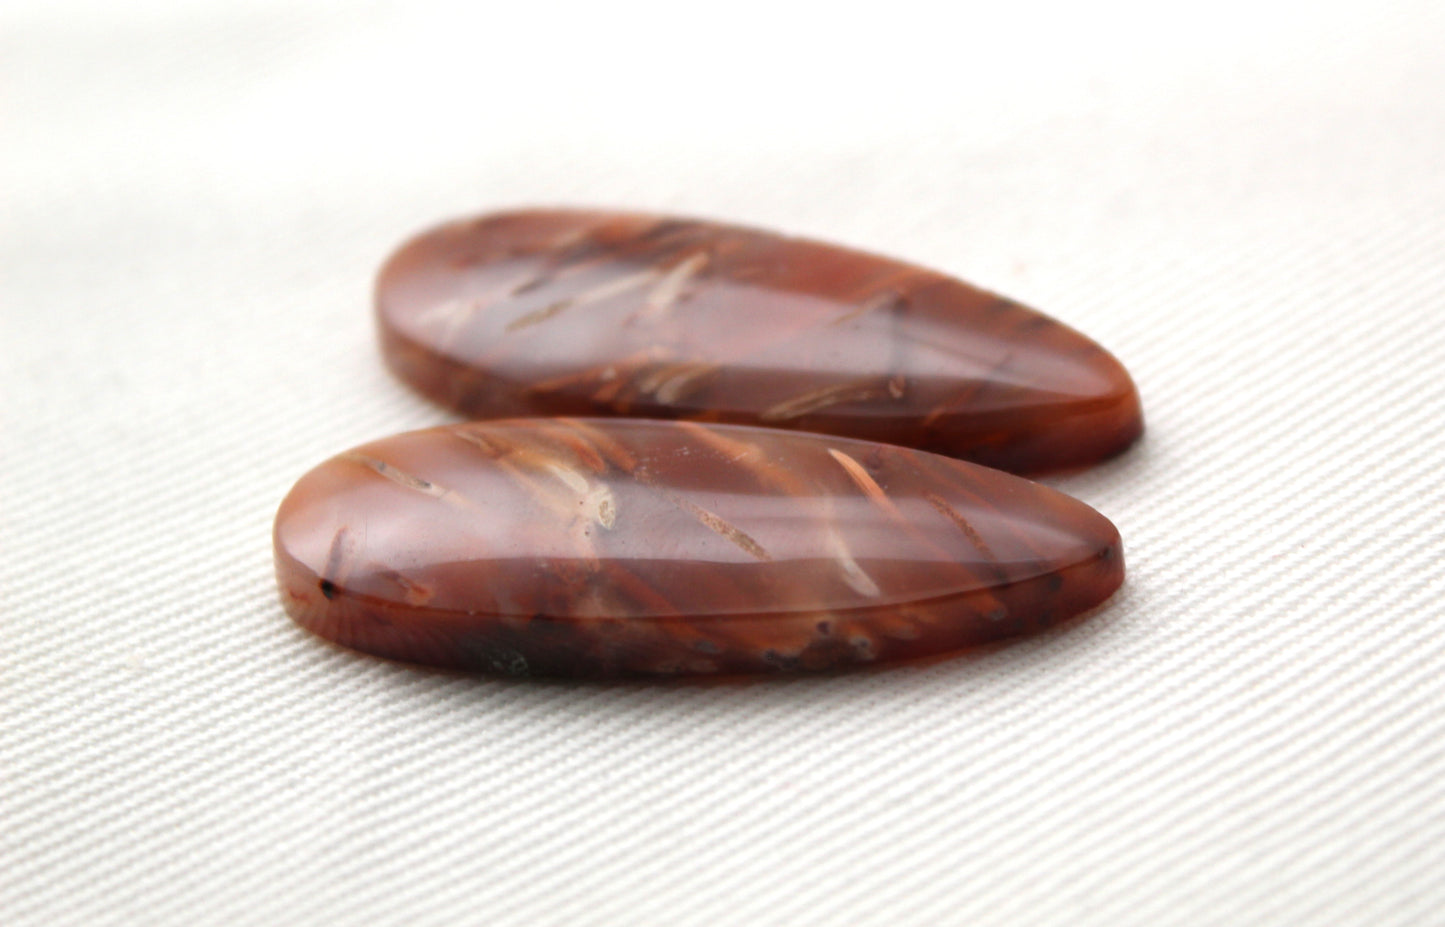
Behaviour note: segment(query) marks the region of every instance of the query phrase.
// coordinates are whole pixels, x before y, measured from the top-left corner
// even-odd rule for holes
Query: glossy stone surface
[[[1119,534],[1108,520],[1081,502],[1021,478],[937,455],[881,444],[772,429],[630,419],[520,419],[442,427],[388,438],[340,455],[303,476],[280,507],[275,526],[276,562],[283,603],[295,620],[319,635],[360,651],[440,666],[524,674],[596,677],[817,670],[937,654],[1045,628],[1104,601],[1123,580]]]
[[[410,241],[391,258],[377,280],[377,305],[384,356],[394,371],[422,393],[474,418],[528,415],[618,415],[756,424],[843,435],[916,447],[1018,472],[1080,467],[1116,454],[1137,438],[1143,428],[1138,397],[1129,375],[1113,357],[1086,337],[1030,309],[933,271],[847,249],[737,227],[640,215],[569,211],[499,213],[444,226]]]

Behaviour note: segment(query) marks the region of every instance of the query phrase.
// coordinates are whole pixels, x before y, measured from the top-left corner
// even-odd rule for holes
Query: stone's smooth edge
[[[1082,468],[1122,453],[1144,433],[1138,390],[1119,361],[1089,338],[1043,314],[935,271],[854,249],[737,226],[659,216],[567,210],[525,210],[492,214],[439,226],[406,242],[388,260],[377,279],[376,304],[383,357],[396,375],[432,400],[474,418],[525,416],[637,416],[788,428],[909,446],[1017,473],[1033,474]],[[809,394],[806,384],[784,395],[750,395],[751,389],[725,361],[721,378],[730,378],[701,409],[659,399],[660,391],[638,386],[657,379],[664,366],[711,365],[714,359],[685,352],[617,374],[608,353],[594,366],[612,375],[592,382],[583,367],[552,379],[579,382],[545,390],[490,361],[408,333],[408,314],[419,311],[396,294],[399,281],[423,272],[456,283],[468,259],[480,266],[542,254],[568,268],[566,254],[591,263],[677,260],[668,245],[638,245],[657,228],[679,253],[705,253],[709,245],[732,254],[704,263],[689,279],[697,288],[734,282],[738,252],[751,254],[747,284],[762,289],[834,282],[824,272],[815,279],[797,267],[811,260],[866,268],[863,279],[893,281],[882,292],[899,292],[914,324],[951,326],[981,334],[993,363],[1008,370],[983,381],[961,377],[954,392],[919,402],[905,370],[886,382],[895,402],[878,390],[870,399],[832,404],[799,414],[768,415],[782,397]],[[848,325],[823,324],[815,337],[851,343],[853,351],[876,342],[877,299],[857,295],[857,307],[841,314]],[[546,307],[525,312],[497,334],[500,340],[537,337],[549,327],[585,322],[581,308],[553,314]],[[1107,389],[1084,396],[1053,390],[1059,364],[1084,364]],[[537,239],[538,228],[557,229],[565,247],[518,246],[513,253],[485,238],[499,226],[515,230],[519,240]],[[615,303],[644,305],[648,289],[608,297]],[[670,313],[685,318],[688,302],[674,293]],[[504,311],[511,294],[472,316]],[[777,251],[775,262],[756,261],[759,249]],[[661,344],[660,333],[655,342],[631,341],[632,350]],[[847,309],[850,301],[830,293],[824,297]],[[437,251],[471,256],[440,260]],[[565,290],[551,306],[568,302]]]
[[[1107,519],[1075,500],[1041,486],[962,462],[898,448],[880,447],[888,455],[908,455],[935,483],[940,473],[965,485],[964,496],[1016,482],[1036,515],[1055,505],[1059,514],[1039,524],[1089,539],[1092,553],[1048,570],[1018,571],[1010,579],[921,600],[861,607],[798,608],[740,614],[681,613],[624,618],[498,614],[450,608],[435,608],[358,592],[294,557],[288,547],[286,523],[313,476],[356,453],[339,456],[301,479],[278,511],[275,534],[277,576],[285,609],[300,625],[333,642],[382,657],[454,669],[524,675],[587,678],[696,675],[730,676],[834,669],[935,656],[1042,630],[1101,604],[1123,580],[1124,564],[1118,532]],[[389,439],[502,427],[590,428],[593,434],[642,425],[660,431],[702,427],[725,438],[775,435],[796,443],[819,444],[825,439],[770,429],[687,425],[606,419],[579,423],[519,420],[442,427]],[[607,477],[639,480],[608,462]],[[375,454],[387,442],[376,442],[360,450]],[[405,485],[413,478],[392,473],[389,478]],[[419,493],[415,501],[430,505],[437,500]],[[965,569],[995,569],[983,560]],[[864,443],[844,439],[840,443],[852,450]],[[1028,521],[1007,530],[1028,529]]]
[[[843,629],[875,625],[899,611],[895,607],[831,613],[830,618],[793,613],[688,617],[625,629],[606,619],[517,619],[452,611],[432,613],[423,634],[403,606],[331,589],[329,605],[320,602],[322,581],[292,558],[278,555],[278,575],[286,610],[297,623],[318,636],[353,650],[398,661],[461,671],[552,678],[594,679],[699,676],[723,677],[835,671],[952,655],[985,645],[1042,632],[1077,617],[1107,601],[1122,580],[1123,556],[1118,544],[1107,549],[1095,563],[1081,564],[1014,584],[1007,590],[982,590],[914,606],[913,613],[937,624],[935,633],[909,640]],[[1008,620],[991,621],[984,617],[996,601],[1021,602],[1058,595],[1060,584],[1074,589],[1075,580],[1087,578],[1091,583],[1117,572],[1119,579],[1105,596],[1070,596],[1046,611],[1017,606]],[[726,649],[699,651],[693,643],[704,628],[708,638],[729,637],[736,645]],[[608,658],[598,659],[599,641],[609,636]],[[705,627],[726,621],[726,629]]]

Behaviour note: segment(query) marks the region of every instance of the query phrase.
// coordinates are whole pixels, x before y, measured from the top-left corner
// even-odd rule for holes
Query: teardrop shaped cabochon
[[[609,415],[751,424],[833,434],[918,448],[1025,474],[1082,467],[1120,453],[1143,432],[1139,398],[1130,376],[1114,357],[1088,338],[1042,314],[938,272],[850,249],[728,225],[621,213],[549,210],[500,213],[441,226],[406,243],[386,264],[377,283],[377,308],[384,355],[392,370],[423,394],[470,417]]]
[[[283,503],[274,526],[278,577],[286,610],[304,627],[346,646],[384,656],[448,667],[559,676],[730,674],[843,667],[938,654],[1047,628],[1108,599],[1124,578],[1119,534],[1109,520],[1077,500],[1022,478],[937,455],[877,443],[764,428],[628,419],[521,419],[456,425],[399,435],[341,454],[302,477]]]

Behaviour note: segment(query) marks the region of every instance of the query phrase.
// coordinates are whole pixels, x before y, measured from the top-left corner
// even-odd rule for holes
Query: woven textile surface
[[[1445,924],[1445,7],[1432,0],[1285,2],[800,5],[179,2],[63,3],[14,0],[0,9],[0,924],[21,925],[1210,925]],[[301,472],[354,443],[454,419],[411,394],[382,369],[369,304],[374,269],[402,237],[451,215],[531,204],[576,204],[682,213],[795,232],[926,263],[1039,308],[1090,334],[1122,358],[1140,383],[1149,431],[1137,449],[1095,470],[1047,481],[1104,511],[1123,531],[1130,575],[1112,603],[1079,625],[979,655],[847,676],[720,685],[573,685],[444,675],[347,653],[307,636],[282,614],[273,583],[269,531],[276,504]]]

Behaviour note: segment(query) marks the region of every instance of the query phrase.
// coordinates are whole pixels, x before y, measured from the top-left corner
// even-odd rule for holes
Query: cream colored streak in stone
[[[550,461],[544,464],[546,470],[578,494],[584,496],[590,491],[590,486],[586,478],[573,469],[555,461]]]
[[[947,563],[953,559],[952,553],[937,544],[935,540],[904,515],[862,465],[848,454],[830,447],[829,452],[870,500],[896,521],[901,530],[925,549],[935,554],[940,562]]]
[[[508,324],[505,330],[510,333],[545,321],[568,309],[602,301],[646,285],[657,279],[660,274],[655,270],[647,270],[604,282],[591,289],[524,314]]]
[[[605,483],[593,484],[587,477],[572,466],[558,459],[556,449],[544,447],[516,446],[511,455],[521,467],[546,473],[550,475],[575,495],[575,501],[564,503],[564,509],[570,512],[571,531],[586,536],[588,524],[595,524],[610,531],[615,525],[618,509],[614,494]],[[582,541],[590,549],[592,542]]]
[[[515,444],[499,442],[495,439],[489,440],[480,435],[461,430],[450,432],[458,438],[485,451],[497,468],[524,488],[551,515],[569,524],[578,512],[579,502],[584,502],[591,484],[577,472],[554,460],[545,458],[539,453]],[[537,472],[547,473],[558,483],[570,490],[570,494],[554,488],[552,483],[545,484],[531,475]]]
[[[605,473],[609,466],[599,451],[586,437],[564,423],[554,419],[545,419],[538,422],[537,428],[549,437],[558,446],[554,452],[556,458],[566,457],[567,462],[564,466],[585,480],[588,473],[598,475]]]
[[[489,458],[496,458],[501,454],[502,450],[482,435],[474,432],[462,430],[455,430],[450,433],[462,441],[480,448]]]
[[[664,346],[652,345],[647,348],[608,364],[569,373],[533,384],[526,389],[532,393],[544,393],[562,391],[582,384],[603,383],[605,389],[615,390],[624,385],[617,378],[624,376],[632,376],[640,367],[669,361],[673,356]]]
[[[577,419],[571,418],[558,418],[553,421],[569,429],[605,460],[625,472],[631,473],[637,465],[637,461],[626,448],[605,433]]]
[[[436,326],[438,344],[450,344],[463,327],[479,313],[495,305],[498,299],[509,297],[547,278],[546,274],[540,275],[532,272],[514,278],[509,282],[469,296],[460,296],[440,302],[417,314],[415,322],[424,327]]]
[[[605,222],[593,222],[569,228],[565,228],[550,239],[546,246],[548,250],[559,251],[564,250],[580,243],[600,228],[605,225]]]
[[[680,421],[677,426],[689,433],[692,437],[716,449],[732,463],[760,458],[761,448],[753,443],[725,436],[715,430],[694,422]]]
[[[524,314],[509,322],[504,331],[509,333],[517,331],[545,321],[567,309],[573,303],[565,300],[556,302]]]
[[[475,298],[452,298],[437,303],[417,313],[415,319],[418,325],[425,327],[439,324],[448,328],[458,317],[465,317],[481,308],[483,301]]]
[[[578,560],[592,571],[600,570],[602,563],[592,530],[595,525],[609,531],[615,526],[619,509],[611,489],[604,484],[593,484],[574,468],[558,460],[546,449],[519,444],[509,444],[495,460],[495,466],[517,483],[553,517],[559,522]],[[552,478],[548,480],[536,478],[543,475]]]
[[[765,422],[788,421],[835,405],[881,398],[886,396],[896,399],[903,397],[905,384],[902,376],[895,376],[882,383],[875,379],[838,384],[811,390],[777,404],[764,411],[759,418]]]
[[[694,253],[671,268],[649,293],[642,308],[633,318],[640,319],[651,319],[664,314],[677,302],[690,280],[708,264],[710,259],[706,251]]]
[[[658,401],[665,403],[673,403],[688,394],[699,382],[703,378],[716,372],[719,368],[718,364],[703,362],[688,362],[663,367],[651,373],[640,382],[638,387],[641,392],[654,395]]]
[[[424,326],[436,326],[436,342],[441,345],[451,345],[469,321],[489,304],[488,300],[480,298],[457,298],[443,301],[417,315],[417,324]]]
[[[830,519],[825,530],[826,543],[830,553],[838,563],[845,582],[858,593],[871,598],[879,596],[881,591],[877,584],[858,563]]]
[[[506,459],[499,461],[515,479],[519,480],[552,510],[565,515],[575,529],[579,520],[596,524],[609,530],[615,525],[618,509],[612,490],[603,483],[593,484],[579,471],[558,459],[550,449],[517,445],[512,448]],[[543,487],[527,475],[526,471],[548,474],[573,494],[568,498],[559,498],[558,494]]]
[[[431,497],[446,504],[472,511],[478,511],[482,508],[472,500],[455,491],[416,476],[378,458],[355,452],[350,452],[342,455],[342,459],[348,460],[370,469],[379,475],[399,485]]]
[[[830,447],[829,454],[838,462],[853,481],[867,497],[895,519],[906,522],[901,512],[882,488],[859,462],[844,452]]]

